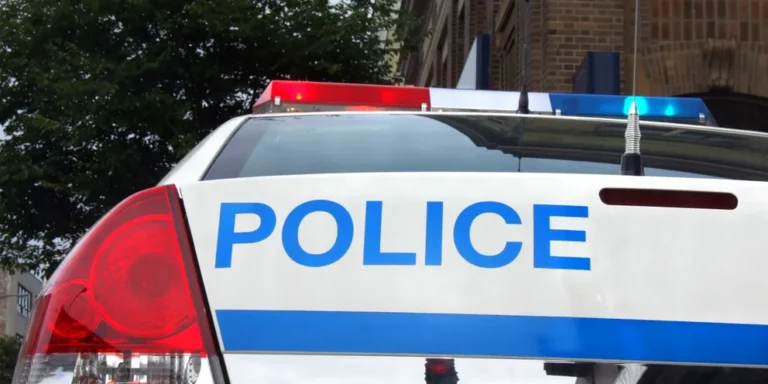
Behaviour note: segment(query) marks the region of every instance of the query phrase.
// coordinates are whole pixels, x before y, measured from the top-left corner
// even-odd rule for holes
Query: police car
[[[625,150],[627,97],[531,93],[528,114],[517,114],[520,93],[274,81],[254,106],[254,114],[229,120],[203,140],[157,186],[130,196],[94,225],[57,270],[37,300],[15,373],[14,383],[389,383],[617,383],[711,383],[761,380],[768,365],[768,307],[762,297],[768,289],[765,229],[768,225],[768,134],[717,128],[703,103],[698,99],[636,98],[642,133],[643,177],[621,176],[619,162]]]

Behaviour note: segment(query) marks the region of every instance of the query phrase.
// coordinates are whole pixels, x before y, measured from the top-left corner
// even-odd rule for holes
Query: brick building
[[[521,0],[404,0],[402,6],[424,17],[424,30],[427,37],[419,51],[402,56],[400,70],[406,84],[454,88],[476,34],[485,33],[491,36],[490,89],[518,90],[522,82],[521,71],[524,21],[526,17],[530,46],[528,82],[530,91],[573,92],[574,73],[589,51],[614,51],[620,54],[621,93],[631,92],[632,79],[635,0],[531,0],[527,5]],[[768,0],[640,0],[637,92],[646,95],[693,95],[703,98],[722,125],[741,126],[768,119]]]

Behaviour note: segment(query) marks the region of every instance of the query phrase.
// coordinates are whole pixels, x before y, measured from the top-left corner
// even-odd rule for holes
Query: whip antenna
[[[528,78],[528,58],[529,43],[528,18],[529,14],[528,10],[529,0],[524,0],[523,34],[524,33],[523,39],[524,41],[523,47],[522,58],[523,62],[521,68],[522,74],[521,75],[522,86],[518,104],[518,109],[517,113],[524,114],[529,114],[530,111],[529,106],[529,99],[527,82]]]
[[[625,133],[625,152],[621,158],[621,175],[644,176],[644,171],[642,157],[640,150],[640,143],[641,135],[638,110],[636,100],[637,70],[637,59],[639,20],[639,0],[635,0],[635,10],[633,70],[632,93],[632,98],[629,110],[627,125]]]

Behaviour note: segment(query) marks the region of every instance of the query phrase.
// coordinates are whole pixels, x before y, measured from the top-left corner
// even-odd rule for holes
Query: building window
[[[28,318],[31,310],[32,295],[30,291],[29,291],[20,284],[18,286],[17,309],[18,313],[23,317]]]

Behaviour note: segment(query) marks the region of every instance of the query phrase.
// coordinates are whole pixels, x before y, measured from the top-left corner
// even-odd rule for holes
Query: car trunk
[[[768,268],[768,260],[759,256],[766,245],[759,229],[766,226],[765,183],[759,182],[667,177],[506,173],[362,173],[257,177],[207,181],[179,186],[210,309],[229,376],[234,383],[267,378],[268,382],[343,381],[417,382],[424,379],[424,357],[457,356],[457,369],[483,382],[520,377],[545,376],[540,360],[731,364],[768,365],[764,347],[768,341],[768,310],[760,293],[768,288],[762,272]],[[528,363],[497,358],[539,360]]]

